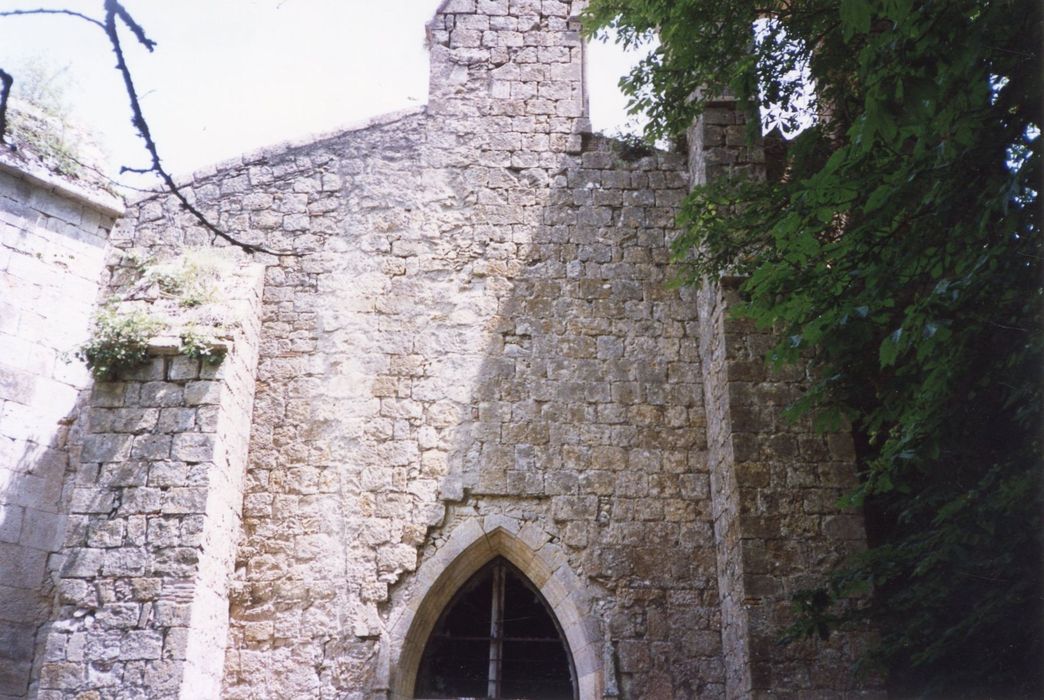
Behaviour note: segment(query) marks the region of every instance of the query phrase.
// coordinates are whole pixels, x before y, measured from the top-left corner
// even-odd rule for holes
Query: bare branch
[[[140,43],[146,47],[151,52],[155,49],[156,43],[148,38],[145,34],[144,30],[123,7],[121,3],[117,1],[110,2],[106,2],[107,20],[110,9],[110,4],[118,17],[122,20],[132,32]],[[105,25],[108,26],[108,20]]]
[[[159,176],[168,190],[179,202],[184,209],[190,213],[209,231],[214,235],[250,254],[260,252],[275,255],[295,255],[295,253],[271,251],[263,247],[243,242],[223,231],[213,223],[189,201],[162,164],[157,147],[143,114],[137,92],[129,69],[126,62],[118,31],[118,20],[123,21],[134,34],[137,40],[151,50],[155,44],[147,38],[142,29],[133,19],[118,0],[105,0],[105,12],[104,29],[117,59],[116,67],[122,76],[132,111],[132,123],[143,141],[151,159],[151,167],[143,169],[122,168],[123,172],[147,173],[152,172]]]
[[[11,88],[13,84],[13,77],[5,71],[0,68],[0,144],[4,144],[4,136],[6,132],[7,122],[7,114],[8,100]]]
[[[97,177],[105,181],[115,187],[142,193],[155,194],[160,191],[155,187],[147,188],[133,186],[117,180],[111,177],[95,165],[81,160],[69,153],[64,153],[63,158],[67,159],[79,167],[90,171]]]
[[[156,174],[162,181],[168,192],[213,235],[250,254],[260,252],[275,255],[301,255],[290,251],[273,251],[266,248],[241,241],[223,231],[191,203],[162,164],[157,147],[141,108],[139,97],[126,61],[117,26],[122,22],[138,42],[151,52],[157,44],[147,36],[143,28],[123,6],[119,0],[104,0],[104,20],[98,20],[78,12],[62,9],[35,9],[0,11],[0,17],[36,15],[66,15],[88,22],[104,31],[117,60],[116,67],[122,77],[131,108],[133,126],[144,143],[150,158],[150,165],[145,168],[122,167],[120,173]],[[14,78],[0,69],[0,144],[4,143],[7,122],[6,118],[9,93]]]
[[[9,16],[50,15],[64,15],[74,17],[90,23],[104,29],[102,22],[84,14],[66,9],[41,9],[16,10],[0,11],[0,17]]]

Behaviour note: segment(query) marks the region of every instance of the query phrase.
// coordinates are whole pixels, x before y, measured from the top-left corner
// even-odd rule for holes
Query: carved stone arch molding
[[[590,601],[582,582],[570,568],[562,551],[540,526],[506,516],[493,515],[468,521],[456,527],[445,544],[431,557],[423,562],[406,591],[407,598],[393,614],[382,641],[378,673],[389,698],[396,700],[413,699],[415,679],[426,642],[442,611],[465,582],[493,558],[502,556],[522,572],[541,593],[560,625],[574,663],[580,700],[602,698],[606,685],[601,628],[591,613]]]

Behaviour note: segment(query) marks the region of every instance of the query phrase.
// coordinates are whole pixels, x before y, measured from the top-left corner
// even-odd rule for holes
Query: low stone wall
[[[108,234],[122,204],[103,192],[72,187],[43,173],[29,174],[0,160],[0,698],[22,698],[27,693],[38,627],[45,621],[50,607],[48,559],[60,546],[65,520],[63,485],[67,471],[69,431],[79,408],[79,394],[89,383],[85,369],[67,356],[85,340],[103,272]]]
[[[152,698],[219,698],[228,615],[228,590],[240,517],[257,359],[262,270],[251,266],[243,271],[232,297],[223,301],[225,308],[234,307],[238,328],[226,358],[218,367],[175,353],[155,357],[144,367],[121,376],[119,381],[97,383],[91,394],[83,449],[72,488],[69,522],[59,575],[57,607],[47,633],[37,697],[50,700],[96,693],[103,697],[132,694]]]

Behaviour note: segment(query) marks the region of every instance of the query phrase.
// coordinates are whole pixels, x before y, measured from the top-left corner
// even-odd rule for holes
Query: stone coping
[[[148,342],[148,355],[153,356],[171,356],[180,354],[182,344],[180,336],[170,335],[162,335],[151,338]],[[231,350],[233,341],[231,336],[220,336],[206,343],[206,347],[212,351],[227,352]]]
[[[113,218],[119,218],[125,213],[125,202],[119,197],[98,189],[79,186],[51,172],[44,167],[27,162],[16,164],[0,157],[0,171],[7,173],[41,188],[89,207]]]
[[[389,125],[426,112],[427,105],[420,106],[389,112],[345,125],[332,130],[319,132],[281,142],[222,161],[195,171],[189,174],[175,177],[175,184],[179,187],[187,187],[213,176],[222,171],[233,169],[269,158],[338,138],[352,133]],[[165,194],[166,190],[160,189],[142,194],[129,201],[129,205],[135,205],[154,197]]]

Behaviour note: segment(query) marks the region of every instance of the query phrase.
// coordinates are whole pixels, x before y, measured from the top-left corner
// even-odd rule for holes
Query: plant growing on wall
[[[227,352],[223,347],[218,347],[215,339],[211,336],[201,332],[194,326],[188,326],[181,331],[180,338],[180,345],[179,352],[193,359],[200,360],[209,365],[216,365],[221,363]]]
[[[159,337],[178,338],[178,352],[210,364],[219,364],[226,355],[225,346],[217,339],[227,332],[221,320],[221,279],[232,272],[230,263],[207,249],[193,250],[164,261],[142,259],[134,255],[125,256],[124,265],[134,270],[135,282],[119,297],[113,298],[102,309],[95,320],[90,339],[76,354],[99,379],[112,380],[119,371],[133,368],[147,362],[149,343]],[[137,304],[149,304],[150,313],[139,309],[121,312],[120,304],[128,299]]]
[[[45,167],[64,175],[75,178],[80,175],[85,150],[97,150],[91,144],[92,136],[81,128],[74,127],[69,118],[69,107],[66,98],[70,83],[62,70],[49,65],[44,59],[26,60],[18,69],[19,79],[12,90],[8,130],[12,146],[40,159]]]
[[[163,326],[162,322],[142,311],[120,313],[112,305],[104,307],[96,318],[90,339],[76,353],[76,357],[85,363],[95,377],[102,380],[113,380],[118,372],[137,367],[147,362],[149,342]]]
[[[191,308],[203,305],[215,300],[218,290],[218,284],[221,274],[227,272],[228,265],[224,264],[209,251],[205,249],[187,251],[173,260],[143,266],[143,278],[146,284],[153,283],[157,286],[161,294],[173,299],[182,307]]]

